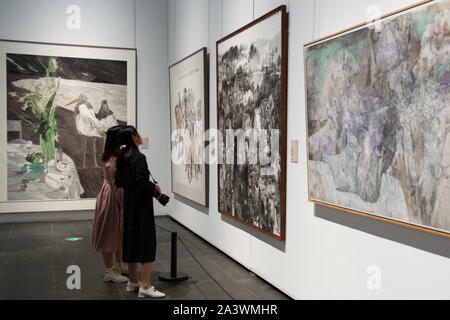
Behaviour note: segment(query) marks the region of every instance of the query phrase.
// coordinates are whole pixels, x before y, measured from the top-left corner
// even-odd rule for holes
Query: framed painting
[[[304,49],[307,105],[306,111],[307,127],[309,198],[312,202],[422,230],[445,236],[450,236],[450,104],[450,66],[449,1],[424,1],[417,4],[386,15],[374,23],[361,25],[305,45]]]
[[[218,183],[218,207],[220,213],[281,241],[285,240],[286,178],[287,65],[287,14],[285,6],[281,6],[217,42],[217,125],[224,138],[223,148],[219,148]]]
[[[102,157],[106,132],[111,126],[136,123],[136,49],[130,49],[79,46],[26,42],[0,41],[0,151],[0,212],[22,212],[80,210],[90,210],[95,208],[95,199],[103,182]]]
[[[203,48],[176,63],[169,68],[170,92],[170,106],[172,138],[172,192],[203,206],[208,207],[208,166],[204,160],[205,144],[204,133],[209,127],[209,72],[207,52],[207,48]]]

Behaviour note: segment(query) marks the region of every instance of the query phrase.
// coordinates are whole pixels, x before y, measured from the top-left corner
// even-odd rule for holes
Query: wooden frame
[[[137,115],[137,50],[133,48],[101,47],[91,46],[25,41],[0,40],[0,58],[6,60],[6,54],[45,57],[53,57],[71,59],[81,59],[105,61],[112,61],[127,62],[127,67],[126,71],[127,77],[127,102],[127,123],[135,126]],[[21,200],[7,201],[7,186],[2,184],[0,195],[0,213],[69,211],[92,210],[95,208],[95,198],[84,198],[69,200],[58,199],[52,200]],[[7,82],[6,71],[6,62],[0,66],[0,91],[3,98],[0,102],[0,121],[6,124],[7,116],[6,86]],[[6,163],[7,159],[6,152],[7,139],[6,132],[0,131],[0,139],[1,163]],[[6,184],[6,164],[0,173],[0,181]]]
[[[209,129],[209,62],[207,48],[204,47],[191,54],[175,63],[169,67],[169,90],[170,112],[170,122],[171,134],[173,133],[174,127],[173,114],[172,110],[176,102],[172,101],[172,91],[173,85],[171,77],[171,71],[176,67],[188,62],[190,59],[200,55],[202,56],[202,62],[203,72],[202,77],[203,93],[202,91],[204,104],[203,111],[203,128],[205,131]],[[174,186],[174,164],[171,160],[171,171],[172,175],[171,180],[172,192],[175,194],[199,204],[204,207],[208,207],[209,199],[209,166],[207,163],[203,163],[204,171],[204,188],[200,197],[189,190],[184,190],[180,189],[178,192]],[[205,141],[203,145],[205,151],[207,144]],[[171,151],[173,147],[173,144],[171,140]]]
[[[280,110],[280,167],[281,171],[279,184],[280,200],[280,235],[276,235],[256,226],[253,224],[236,217],[231,214],[220,209],[220,194],[218,197],[218,210],[221,214],[241,223],[251,228],[259,231],[277,240],[281,241],[285,241],[286,207],[286,176],[287,154],[287,99],[288,45],[288,34],[287,13],[286,6],[282,5],[225,37],[216,42],[216,76],[217,108],[218,112],[217,119],[217,128],[220,129],[219,120],[219,45],[228,40],[271,17],[276,14],[281,14],[281,77]],[[218,166],[218,193],[220,193],[220,166]]]
[[[386,14],[377,19],[362,23],[335,33],[304,44],[304,58],[305,74],[304,72],[305,80],[305,104],[306,140],[307,159],[308,171],[307,177],[308,181],[308,198],[309,202],[341,211],[375,219],[379,221],[387,222],[425,232],[446,237],[450,237],[450,232],[447,232],[429,227],[423,226],[393,218],[356,210],[316,200],[311,199],[310,188],[310,161],[309,157],[310,153],[309,138],[309,131],[307,82],[306,77],[307,73],[306,54],[307,49],[312,46],[351,32],[362,29],[377,21],[381,21],[390,17],[401,14],[409,10],[428,4],[434,3],[438,3],[441,1],[429,0],[425,0],[403,8]]]

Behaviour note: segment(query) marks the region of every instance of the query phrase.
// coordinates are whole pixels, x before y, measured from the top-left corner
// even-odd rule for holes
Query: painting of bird
[[[67,106],[75,104],[75,112],[76,116],[75,120],[77,132],[84,137],[82,149],[83,155],[83,169],[87,168],[86,167],[87,145],[87,140],[91,137],[98,137],[103,138],[104,136],[101,126],[100,122],[97,118],[92,105],[85,94],[80,94],[80,96],[66,105]],[[94,163],[96,168],[99,168],[96,155],[97,151],[95,139],[91,139],[93,147],[92,150],[94,158]]]
[[[62,162],[73,164],[74,174],[77,178],[72,180],[79,184],[75,189],[84,191],[80,193],[71,193],[69,198],[95,198],[103,183],[102,157],[107,129],[114,126],[127,124],[128,116],[128,63],[123,60],[108,60],[54,56],[44,56],[24,54],[8,54],[7,65],[7,121],[18,122],[25,117],[33,120],[35,116],[31,108],[24,110],[25,97],[34,91],[37,97],[46,97],[45,85],[54,81],[60,83],[54,100],[54,117],[56,124],[54,139],[54,148],[58,156],[55,160],[55,165],[50,164],[48,169],[57,171],[56,164]],[[20,185],[22,177],[20,171],[16,169],[11,175],[18,171],[16,180],[8,179],[8,200],[47,199],[67,199],[66,195],[61,195],[59,180],[53,187],[51,179],[47,179],[49,183]],[[34,146],[40,147],[41,141],[39,133],[22,121],[21,138],[16,132],[8,131],[7,142],[9,147],[19,145],[22,141],[28,141]],[[8,159],[13,159],[14,153],[8,153]],[[64,187],[70,189],[67,178]],[[34,108],[37,114],[42,109]]]

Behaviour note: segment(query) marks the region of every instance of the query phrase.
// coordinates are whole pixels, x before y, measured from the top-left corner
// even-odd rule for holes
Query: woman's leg
[[[147,297],[158,298],[162,298],[166,296],[165,294],[156,290],[151,284],[151,271],[152,263],[142,263],[141,266],[142,271],[141,272],[141,276],[142,280],[140,286],[139,293],[138,297],[143,298],[147,296]]]
[[[152,263],[142,263],[141,266],[141,275],[142,283],[141,285],[144,289],[149,290],[147,289],[151,288],[151,269]]]
[[[114,266],[113,259],[113,253],[102,252],[103,261],[104,261],[105,268],[109,269],[113,267]]]
[[[122,248],[118,248],[118,249],[115,253],[115,263],[116,265],[120,265],[122,262]]]
[[[138,283],[139,282],[139,278],[137,272],[137,263],[128,263],[129,272],[129,276],[130,282],[134,283]]]
[[[120,264],[122,263],[123,253],[123,216],[121,216],[120,219],[119,224],[120,222],[119,233],[119,238],[117,250],[115,254],[116,260],[116,264],[120,263]]]
[[[114,254],[110,253],[102,252],[102,254],[104,262],[106,269],[104,280],[105,282],[124,283],[128,281],[128,278],[123,276],[116,272],[113,268],[114,264],[113,263]]]

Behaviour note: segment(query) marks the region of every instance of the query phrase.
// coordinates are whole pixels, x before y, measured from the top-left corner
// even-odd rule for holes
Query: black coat
[[[149,174],[146,158],[137,148],[130,148],[118,162],[115,178],[115,185],[124,189],[124,199],[123,203],[124,215],[123,242],[123,262],[134,263],[146,263],[155,261],[156,251],[156,235],[153,202],[153,196],[155,192],[155,184],[149,180]]]

